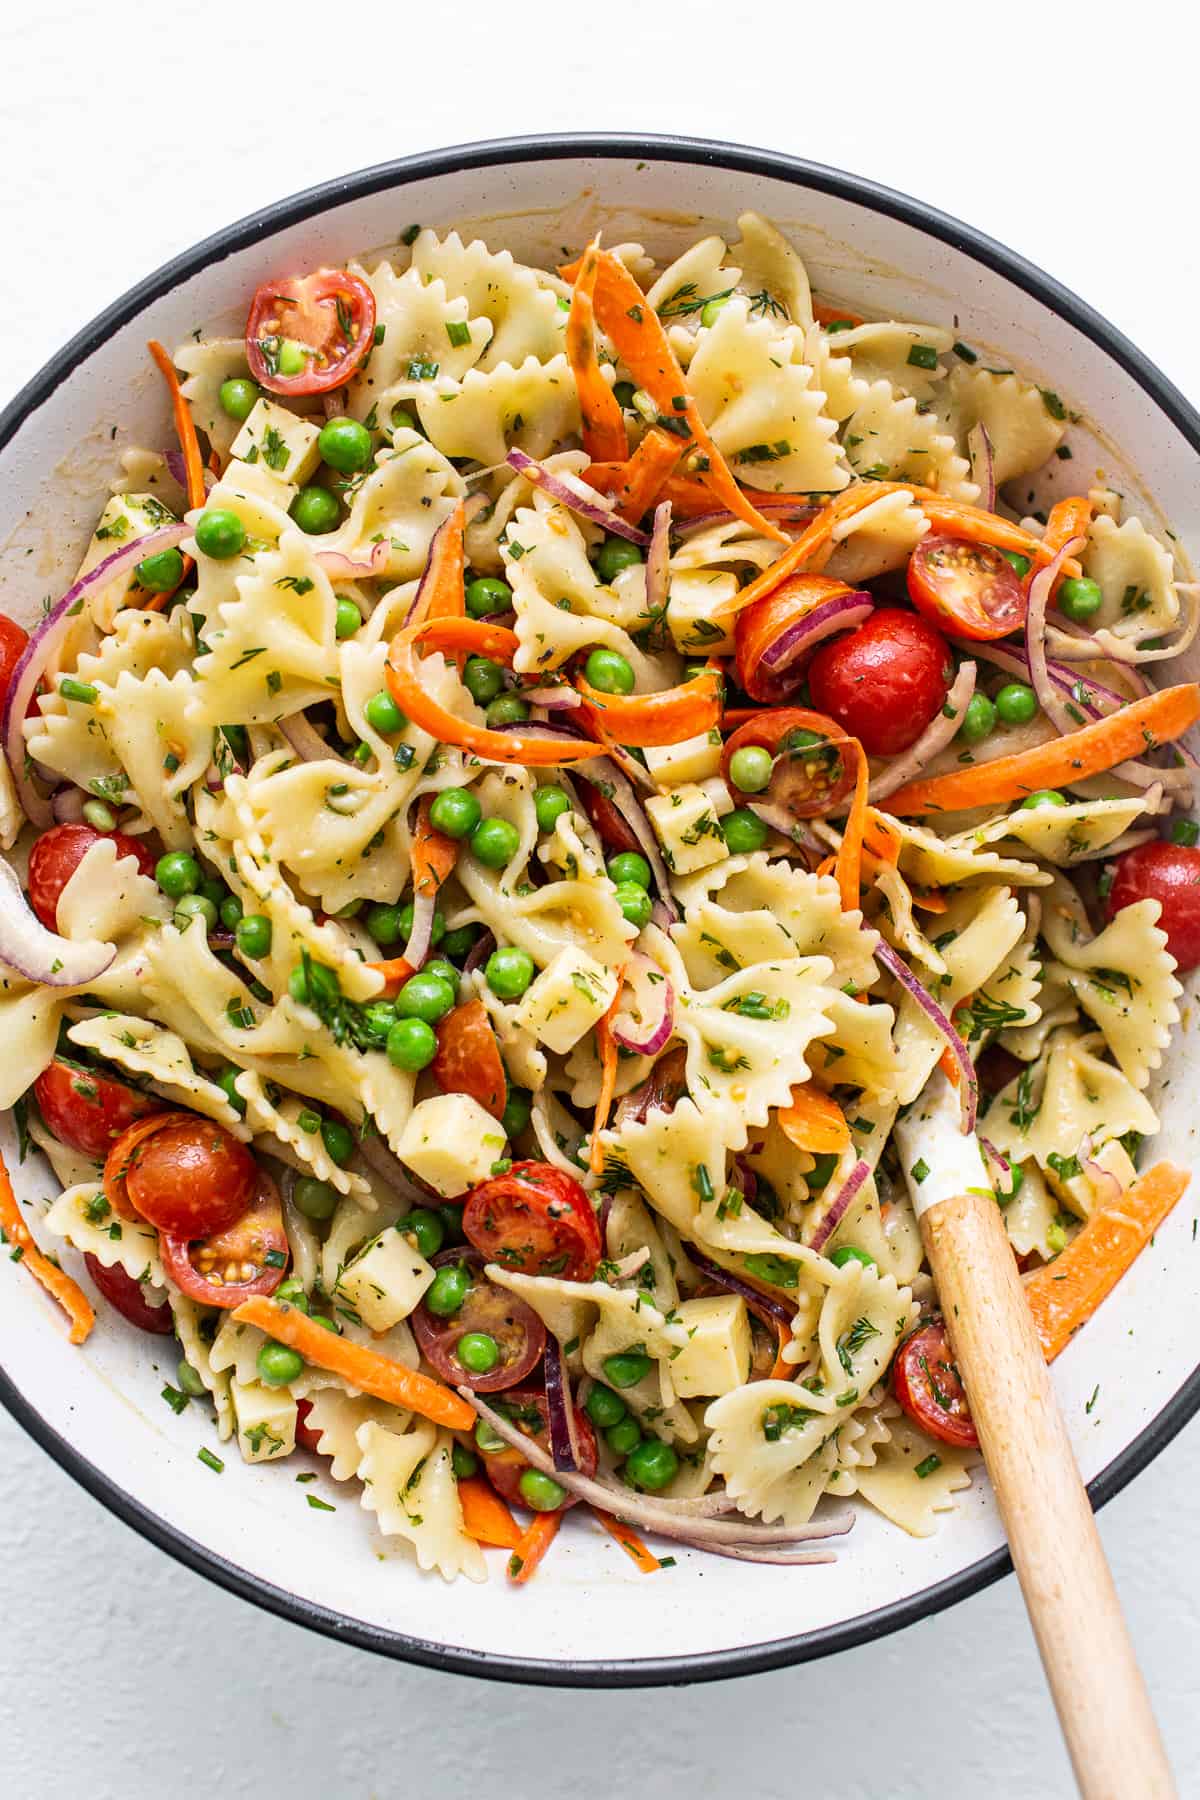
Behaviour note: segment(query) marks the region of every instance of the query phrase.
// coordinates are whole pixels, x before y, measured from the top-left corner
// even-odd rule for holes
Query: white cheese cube
[[[689,1333],[687,1345],[668,1363],[669,1375],[678,1399],[724,1395],[748,1381],[751,1361],[751,1331],[746,1303],[737,1295],[721,1295],[694,1299],[681,1303],[673,1314]]]
[[[112,496],[105,506],[79,568],[77,579],[126,546],[175,521],[175,515],[154,496],[147,493],[126,493]],[[112,614],[137,587],[135,571],[131,568],[104,589],[105,605],[94,617],[106,629]]]
[[[528,1030],[555,1053],[565,1054],[599,1021],[614,1000],[617,987],[616,977],[583,951],[571,946],[560,951],[528,989],[516,1018],[517,1024]]]
[[[1078,1174],[1064,1176],[1061,1169],[1049,1166],[1043,1171],[1047,1185],[1058,1200],[1077,1217],[1086,1220],[1112,1196],[1111,1184],[1102,1178],[1093,1181],[1093,1169],[1081,1167]],[[1122,1190],[1127,1189],[1136,1180],[1136,1168],[1120,1140],[1113,1138],[1098,1148],[1090,1160],[1101,1170],[1115,1177]]]
[[[691,873],[724,859],[729,853],[711,796],[698,784],[685,784],[666,794],[649,797],[645,803],[645,809],[658,836],[668,867],[677,874]]]
[[[434,1271],[421,1253],[402,1235],[402,1221],[397,1225],[389,1227],[366,1245],[342,1270],[336,1284],[337,1295],[346,1301],[367,1328],[376,1334],[388,1331],[413,1311],[434,1278]]]
[[[320,460],[318,445],[320,427],[297,416],[284,407],[264,398],[255,404],[234,441],[231,452],[233,458],[253,464],[261,464],[281,480],[298,486],[304,483],[315,470]]]
[[[231,1380],[230,1389],[237,1428],[237,1440],[243,1459],[248,1462],[273,1460],[289,1455],[294,1448],[297,1417],[297,1403],[286,1388],[271,1388],[257,1381],[245,1384],[235,1379]]]
[[[402,1163],[444,1197],[458,1196],[488,1177],[494,1164],[503,1157],[507,1140],[503,1128],[476,1100],[464,1094],[447,1094],[426,1099],[415,1106],[395,1148]]]
[[[648,748],[644,753],[648,770],[660,785],[675,785],[687,782],[699,783],[716,775],[720,765],[723,741],[720,732],[715,729],[672,745]]]
[[[725,656],[734,654],[733,617],[718,619],[715,614],[739,589],[735,574],[710,570],[683,570],[672,566],[667,622],[676,646],[684,654],[694,659],[706,656]],[[679,555],[686,555],[686,547]]]

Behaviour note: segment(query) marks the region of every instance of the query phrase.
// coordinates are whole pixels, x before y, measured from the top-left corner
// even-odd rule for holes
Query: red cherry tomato
[[[526,1378],[543,1356],[547,1332],[540,1318],[524,1301],[489,1281],[483,1273],[483,1257],[450,1249],[434,1259],[434,1267],[462,1264],[470,1274],[471,1284],[462,1307],[449,1318],[438,1317],[422,1302],[410,1319],[421,1353],[443,1380],[453,1386],[466,1385],[479,1392],[490,1393],[514,1387]],[[495,1368],[484,1374],[472,1373],[459,1360],[456,1347],[463,1336],[472,1332],[488,1333],[499,1346],[500,1356]]]
[[[618,1130],[632,1120],[643,1124],[651,1110],[659,1109],[670,1112],[687,1091],[686,1071],[687,1053],[685,1046],[677,1045],[660,1057],[645,1080],[621,1098],[617,1105],[613,1128]]]
[[[939,1318],[914,1333],[901,1346],[894,1361],[892,1379],[894,1395],[903,1409],[930,1437],[954,1446],[976,1446],[979,1441],[962,1384],[951,1354],[944,1324]]]
[[[373,343],[376,312],[373,290],[361,279],[343,269],[325,268],[308,275],[266,283],[257,290],[252,301],[246,328],[246,350],[251,374],[260,385],[278,394],[305,395],[326,392],[346,382],[365,358]],[[299,346],[303,353],[303,367],[288,374],[280,368],[281,352],[285,362],[290,351],[285,346]]]
[[[34,1094],[46,1128],[62,1143],[96,1159],[106,1158],[113,1143],[136,1119],[165,1110],[163,1101],[139,1092],[120,1080],[57,1057],[34,1083]]]
[[[57,907],[62,891],[92,845],[106,835],[117,846],[118,856],[135,856],[142,874],[153,877],[156,859],[145,842],[120,832],[102,833],[83,823],[53,826],[36,839],[30,852],[27,881],[30,903],[35,914],[48,929],[57,932]]]
[[[480,1184],[469,1194],[463,1210],[463,1230],[469,1242],[487,1260],[526,1274],[552,1276],[570,1280],[590,1280],[602,1254],[599,1226],[587,1194],[571,1176],[542,1161],[515,1162],[509,1172]]]
[[[28,633],[18,624],[6,615],[0,613],[0,704],[4,702],[17,664],[29,641]]]
[[[1160,928],[1166,933],[1170,953],[1183,973],[1200,965],[1200,848],[1176,845],[1161,841],[1147,843],[1128,851],[1117,860],[1114,878],[1106,901],[1109,918],[1128,905],[1148,897],[1161,902]]]
[[[780,672],[771,672],[762,665],[762,654],[793,626],[798,626],[811,611],[829,601],[852,592],[847,584],[825,576],[802,574],[787,578],[766,596],[738,613],[735,629],[736,660],[735,664],[737,683],[752,699],[774,706],[783,702],[800,686],[812,654],[811,649],[795,658]]]
[[[753,746],[767,749],[775,759],[769,787],[757,798],[796,821],[832,812],[852,790],[857,767],[858,745],[851,745],[848,755],[842,748],[850,743],[840,724],[820,713],[802,708],[778,708],[746,721],[726,740],[721,763],[722,777],[734,788],[729,772],[733,755],[741,748]]]
[[[188,1240],[223,1232],[241,1218],[250,1204],[259,1179],[258,1167],[248,1149],[220,1125],[194,1114],[176,1111],[138,1120],[110,1148],[104,1170],[104,1193],[115,1210],[144,1219],[161,1232]]]
[[[319,1446],[320,1440],[317,1431],[309,1425],[308,1420],[312,1409],[311,1402],[301,1398],[297,1402],[296,1443],[313,1454],[320,1454]]]
[[[160,1245],[164,1268],[170,1280],[184,1293],[203,1304],[232,1310],[250,1297],[272,1294],[286,1275],[289,1253],[280,1197],[273,1180],[259,1169],[255,1192],[248,1208],[232,1227],[197,1242],[160,1232]]]
[[[497,1120],[503,1116],[507,1095],[507,1080],[494,1033],[485,1006],[476,998],[456,1008],[441,1021],[437,1029],[438,1048],[431,1066],[432,1072],[444,1092],[459,1092],[471,1096]]]
[[[84,1261],[93,1282],[105,1299],[133,1325],[146,1332],[158,1335],[169,1335],[175,1327],[170,1303],[151,1304],[146,1299],[142,1285],[118,1265],[106,1267],[91,1253],[85,1253]]]
[[[1023,627],[1027,608],[1027,594],[1014,568],[998,549],[942,535],[929,535],[919,543],[909,562],[907,580],[908,592],[918,611],[953,637],[982,641],[1004,637]]]
[[[503,1398],[491,1402],[493,1408],[545,1451],[549,1452],[549,1425],[548,1404],[544,1392],[533,1388],[510,1390]],[[516,1449],[506,1447],[503,1451],[483,1454],[484,1470],[493,1485],[507,1502],[520,1506],[526,1505],[519,1486],[522,1475],[530,1466]],[[579,1472],[588,1477],[595,1475],[597,1460],[595,1435],[589,1419],[576,1407],[574,1413]],[[578,1503],[576,1495],[569,1495],[557,1511],[565,1511]]]
[[[629,852],[641,853],[642,847],[636,835],[612,802],[588,781],[581,779],[577,791],[585,811],[605,850],[614,854]]]
[[[879,610],[856,630],[817,650],[807,673],[815,706],[837,721],[873,755],[893,755],[910,747],[940,710],[953,677],[953,661],[944,637],[923,619],[908,610],[889,608]]]

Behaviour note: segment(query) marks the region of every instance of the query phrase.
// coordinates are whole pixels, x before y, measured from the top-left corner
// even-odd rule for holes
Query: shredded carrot
[[[416,972],[411,964],[404,957],[368,962],[365,966],[381,974],[389,990],[397,988]]]
[[[775,1360],[769,1373],[768,1379],[776,1380],[793,1378],[796,1373],[796,1365],[785,1361],[784,1351],[792,1341],[792,1334],[788,1326],[777,1320],[775,1326],[778,1341]]]
[[[585,251],[574,285],[565,338],[566,354],[576,382],[582,421],[582,443],[589,456],[596,461],[622,461],[628,454],[628,441],[621,406],[604,377],[596,352],[595,337],[594,294],[598,270],[599,235]]]
[[[459,848],[459,841],[437,830],[430,821],[431,795],[425,795],[419,803],[416,827],[413,836],[410,854],[414,893],[437,893],[456,866]]]
[[[814,300],[812,307],[814,320],[824,327],[836,322],[845,322],[856,328],[865,322],[861,316],[846,309],[840,309]]]
[[[855,790],[835,860],[835,873],[839,888],[843,912],[857,910],[861,903],[863,835],[868,803],[869,775],[868,759],[857,739],[847,738],[844,742],[856,752]]]
[[[1070,496],[1059,501],[1051,508],[1042,540],[1044,546],[1056,553],[1074,538],[1086,537],[1092,518],[1092,503],[1084,496]]]
[[[602,1526],[627,1553],[643,1573],[652,1574],[660,1571],[660,1563],[637,1534],[628,1525],[597,1508],[592,1506],[593,1515]]]
[[[842,1110],[831,1096],[813,1082],[792,1086],[790,1102],[778,1108],[776,1116],[778,1125],[792,1144],[799,1149],[816,1154],[841,1153],[851,1141],[849,1128]]]
[[[645,434],[624,466],[624,473],[614,492],[617,512],[628,522],[636,525],[658,500],[680,458],[683,448],[679,439],[657,427],[651,427]],[[713,503],[708,495],[709,507]]]
[[[594,1115],[589,1161],[592,1173],[600,1175],[604,1164],[604,1150],[599,1138],[606,1125],[614,1097],[618,1068],[618,1048],[613,1031],[613,1022],[621,1004],[624,973],[623,968],[618,971],[616,992],[610,1005],[596,1027],[596,1042],[601,1061],[602,1077]]]
[[[464,617],[466,613],[465,592],[465,503],[460,500],[435,537],[422,583],[419,612],[411,623]],[[459,651],[457,659],[460,675],[464,669],[467,652]]]
[[[885,484],[863,482],[852,485],[826,503],[800,534],[777,559],[715,611],[714,617],[725,618],[739,612],[769,594],[786,578],[804,568],[818,552],[830,543],[834,525],[874,503],[887,488]]]
[[[836,867],[837,857],[831,853],[819,863],[815,872],[819,876],[827,876],[833,874]]]
[[[524,1584],[534,1574],[557,1535],[564,1515],[561,1511],[537,1513],[531,1523],[519,1539],[508,1562],[507,1573],[510,1581],[515,1585]]]
[[[477,1476],[458,1480],[457,1489],[463,1515],[463,1524],[466,1534],[477,1542],[514,1550],[521,1540],[521,1529],[511,1512],[486,1479]]]
[[[1126,759],[1144,756],[1146,752],[1181,736],[1200,716],[1200,685],[1183,683],[1156,692],[1054,741],[970,768],[912,782],[888,798],[888,810],[897,816],[969,809],[983,805],[1004,804],[1039,790],[1069,785],[1108,770]]]
[[[723,684],[720,670],[714,666],[686,682],[654,693],[624,695],[600,692],[579,675],[574,683],[583,700],[581,714],[593,733],[626,746],[653,747],[679,743],[715,729],[720,722]]]
[[[171,358],[161,343],[151,339],[146,346],[167,384],[171,399],[174,422],[184,461],[185,485],[189,510],[204,507],[207,495],[202,460],[195,426]],[[194,565],[186,555],[183,559],[183,571],[176,588],[148,595],[144,603],[144,610],[159,610],[168,603]]]
[[[936,915],[944,913],[948,910],[949,903],[946,896],[941,890],[931,889],[923,893],[913,892],[913,906]]]
[[[81,1344],[91,1331],[95,1318],[94,1310],[76,1282],[40,1251],[20,1211],[4,1160],[0,1155],[0,1221],[10,1252],[63,1309],[70,1322],[69,1341],[73,1344]]]
[[[880,862],[889,866],[897,866],[902,842],[899,834],[889,820],[874,807],[868,806],[864,823],[864,849]]]
[[[1093,1314],[1135,1260],[1189,1184],[1189,1173],[1164,1161],[1151,1167],[1115,1200],[1096,1211],[1064,1251],[1051,1262],[1036,1270],[1025,1284],[1025,1292],[1047,1361],[1053,1360]]]
[[[256,1326],[272,1338],[297,1351],[310,1364],[336,1374],[358,1390],[417,1413],[452,1430],[472,1430],[477,1419],[473,1409],[448,1388],[380,1353],[331,1333],[296,1307],[260,1295],[245,1301],[232,1312],[235,1321]]]
[[[938,1066],[946,1076],[951,1085],[956,1089],[960,1087],[962,1079],[962,1074],[960,1066],[948,1044],[943,1047],[938,1059]]]

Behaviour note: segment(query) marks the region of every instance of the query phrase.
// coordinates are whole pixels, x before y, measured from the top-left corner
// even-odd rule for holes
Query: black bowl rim
[[[575,158],[628,159],[715,166],[829,194],[905,223],[972,258],[1030,295],[1097,345],[1128,374],[1199,453],[1200,413],[1129,339],[1079,297],[1012,250],[933,207],[863,178],[780,152],[683,136],[615,133],[560,133],[489,140],[418,153],[310,188],[239,220],[167,263],[121,296],[57,352],[0,413],[0,452],[55,390],[118,329],[202,268],[281,230],[348,201],[421,180],[509,163]],[[880,1638],[962,1601],[1012,1571],[1008,1551],[999,1549],[954,1575],[889,1605],[832,1625],[789,1637],[691,1656],[552,1660],[494,1655],[377,1628],[267,1584],[172,1526],[102,1473],[41,1417],[1,1370],[0,1403],[54,1460],[109,1511],[183,1565],[266,1611],[347,1644],[419,1666],[499,1681],[544,1686],[619,1688],[683,1684],[749,1675],[828,1656]],[[1094,1509],[1115,1496],[1159,1454],[1200,1408],[1200,1368],[1196,1369],[1144,1430],[1087,1486]]]

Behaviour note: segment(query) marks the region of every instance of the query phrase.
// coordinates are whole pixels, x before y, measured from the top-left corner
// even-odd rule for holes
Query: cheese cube
[[[571,946],[560,951],[527,990],[516,1019],[517,1024],[528,1030],[552,1051],[565,1055],[598,1021],[610,1007],[617,990],[616,977],[583,951]]]
[[[504,1156],[507,1139],[504,1130],[490,1114],[472,1097],[455,1093],[432,1097],[416,1104],[395,1148],[399,1158],[411,1171],[445,1197],[460,1195],[489,1176],[493,1165]]]
[[[667,746],[648,748],[644,753],[648,770],[660,785],[675,785],[687,782],[699,783],[717,774],[720,764],[723,740],[719,731],[714,730]]]
[[[231,452],[233,458],[253,464],[260,463],[283,481],[299,486],[314,472],[320,460],[318,445],[319,427],[297,416],[285,408],[264,398],[255,404],[234,441]]]
[[[289,1455],[294,1448],[297,1417],[297,1402],[285,1388],[271,1388],[257,1381],[244,1384],[234,1378],[229,1386],[237,1427],[237,1440],[243,1459],[248,1462],[273,1460]]]
[[[645,803],[645,809],[658,836],[668,867],[677,874],[691,873],[724,859],[729,853],[711,796],[701,786],[688,783],[666,794],[649,797]]]
[[[733,633],[733,618],[717,619],[714,615],[739,589],[735,574],[708,569],[687,570],[676,567],[679,558],[687,555],[686,545],[672,567],[667,621],[676,647],[684,654],[692,657],[733,655],[735,648]]]
[[[124,547],[174,521],[176,516],[154,496],[146,492],[113,495],[105,506],[79,568],[77,579]],[[103,629],[107,629],[113,613],[137,587],[135,571],[131,568],[104,589],[105,606],[92,614]]]
[[[737,1295],[720,1295],[689,1300],[678,1305],[673,1316],[689,1331],[688,1343],[668,1364],[669,1376],[679,1399],[724,1395],[748,1381],[751,1361],[751,1330],[746,1303]]]
[[[1048,1187],[1062,1205],[1079,1218],[1086,1220],[1111,1196],[1111,1185],[1103,1179],[1095,1182],[1092,1169],[1081,1167],[1077,1174],[1064,1176],[1061,1170],[1049,1165],[1043,1172]],[[1136,1180],[1136,1168],[1120,1140],[1113,1138],[1098,1148],[1090,1159],[1098,1168],[1115,1177],[1123,1191]]]
[[[367,1244],[342,1270],[336,1284],[336,1293],[347,1302],[368,1329],[376,1333],[388,1331],[413,1311],[434,1278],[434,1271],[421,1253],[403,1236],[402,1222],[385,1230]]]

